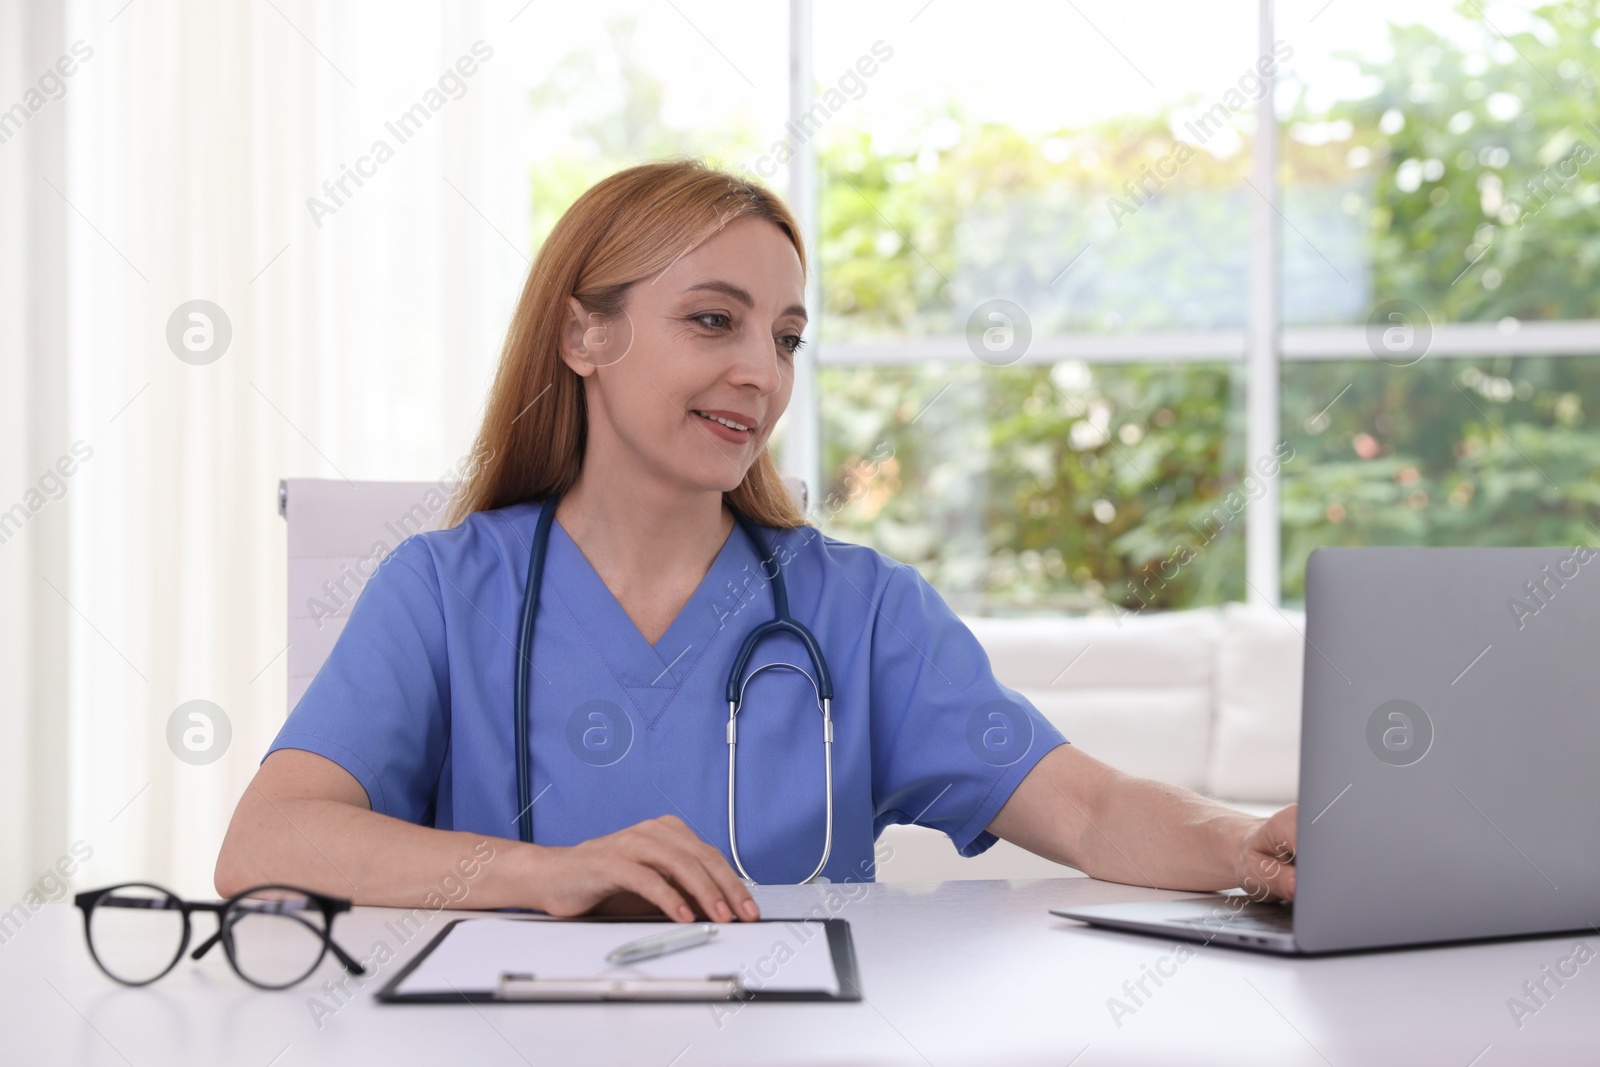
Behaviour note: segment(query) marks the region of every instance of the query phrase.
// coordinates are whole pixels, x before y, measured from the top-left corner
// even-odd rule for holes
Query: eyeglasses
[[[308,977],[330,950],[349,973],[364,977],[366,969],[331,940],[333,917],[351,908],[350,901],[282,885],[257,886],[221,902],[187,902],[162,887],[147,883],[130,883],[76,894],[75,905],[83,911],[88,949],[99,968],[111,978],[128,986],[145,986],[170,972],[189,944],[192,911],[218,914],[218,931],[192,952],[189,958],[199,960],[220,941],[231,966],[242,979],[263,989],[284,989]]]

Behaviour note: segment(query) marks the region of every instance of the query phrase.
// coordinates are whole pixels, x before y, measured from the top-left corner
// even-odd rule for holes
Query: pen
[[[715,925],[710,923],[698,923],[680,930],[648,936],[623,944],[607,955],[607,962],[613,964],[630,963],[652,958],[703,944],[715,937],[717,932]]]

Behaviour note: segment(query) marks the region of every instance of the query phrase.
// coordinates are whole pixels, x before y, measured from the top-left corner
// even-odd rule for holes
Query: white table
[[[370,994],[458,911],[437,913],[404,945],[392,931],[394,909],[359,908],[336,921],[337,940],[361,960],[386,940],[396,955],[352,1000],[317,1025],[308,1002],[342,972],[330,958],[305,984],[280,994],[257,991],[236,978],[218,951],[140,990],[117,986],[95,969],[85,950],[80,914],[68,904],[47,905],[0,950],[0,1063],[167,1067],[171,1065],[497,1065],[594,1063],[681,1067],[710,1063],[1103,1065],[1108,1064],[1435,1064],[1449,1066],[1600,1064],[1600,958],[1586,965],[1518,1028],[1506,1003],[1546,966],[1571,953],[1576,936],[1305,960],[1281,959],[1210,946],[1181,964],[1160,963],[1171,975],[1130,1013],[1114,1020],[1110,998],[1134,1005],[1122,988],[1174,953],[1174,942],[1089,929],[1048,915],[1047,907],[1175,895],[1070,877],[1028,882],[978,881],[848,887],[855,900],[835,900],[854,931],[865,1001],[857,1004],[747,1004],[731,1015],[709,1005],[517,1005],[383,1006]],[[808,914],[828,887],[765,887],[756,891],[766,917]],[[196,940],[210,934],[212,919],[196,917]]]

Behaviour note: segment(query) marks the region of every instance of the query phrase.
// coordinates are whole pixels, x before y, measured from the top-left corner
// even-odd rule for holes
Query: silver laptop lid
[[[1307,613],[1295,940],[1304,952],[1594,928],[1600,921],[1600,550],[1585,548],[1366,548],[1317,550],[1307,563]]]

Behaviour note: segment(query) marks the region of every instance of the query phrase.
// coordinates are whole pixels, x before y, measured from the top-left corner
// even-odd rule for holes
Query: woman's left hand
[[[1239,884],[1253,900],[1292,900],[1295,892],[1295,866],[1297,819],[1297,805],[1289,805],[1268,818],[1259,821],[1245,836],[1239,858]]]

